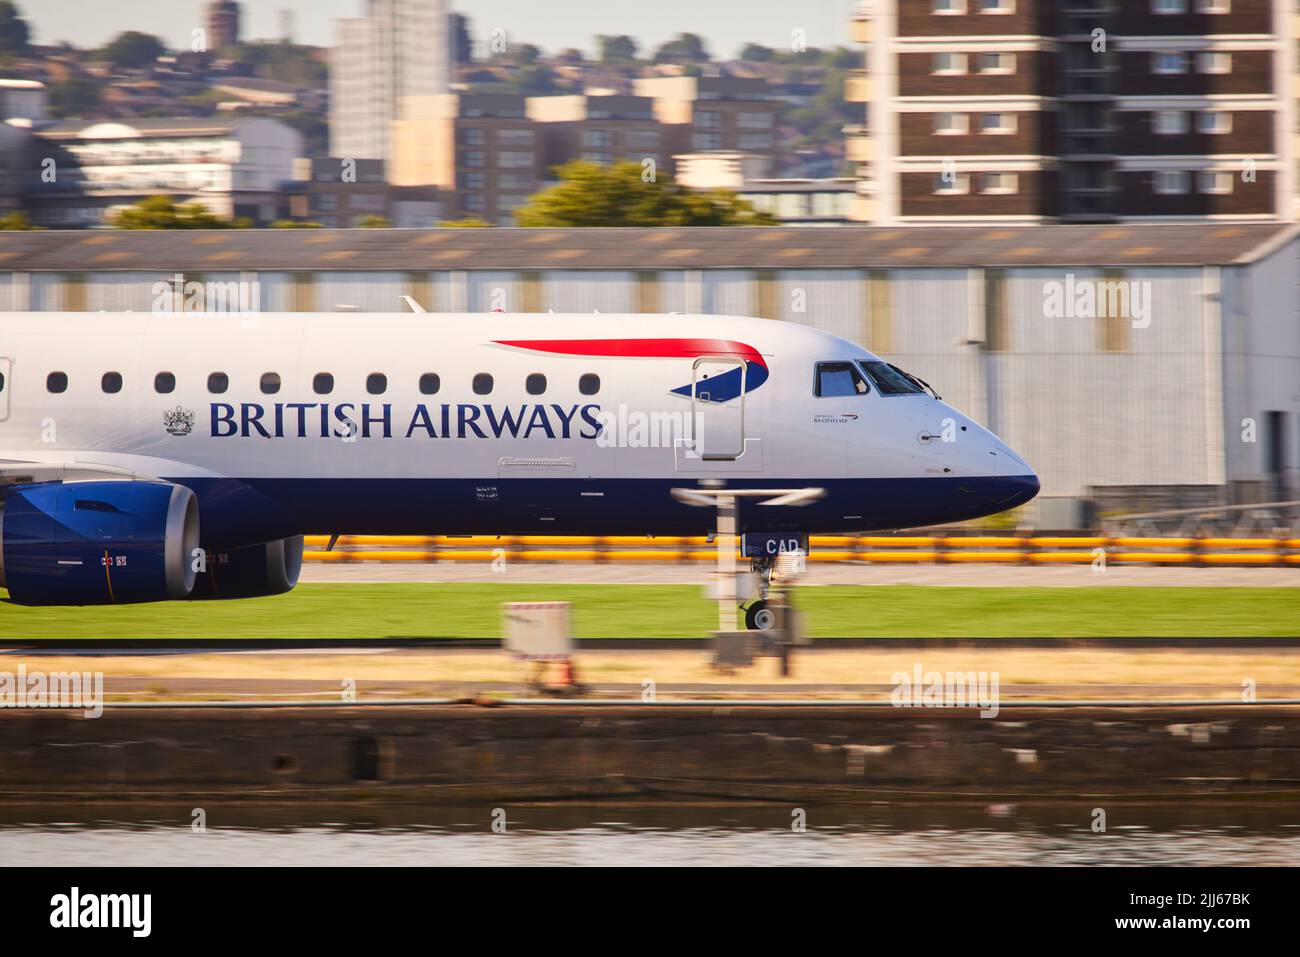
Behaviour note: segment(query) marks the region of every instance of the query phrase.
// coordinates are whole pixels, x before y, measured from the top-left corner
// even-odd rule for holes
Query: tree
[[[247,225],[247,220],[241,218],[232,221],[219,218],[200,203],[176,205],[169,197],[160,195],[147,198],[133,205],[121,209],[111,220],[109,225],[124,229],[197,229],[242,228]]]
[[[438,223],[439,228],[492,228],[493,224],[480,219],[470,218],[456,220],[444,220]]]
[[[278,219],[273,221],[269,224],[269,228],[276,229],[294,229],[317,228],[324,228],[322,223],[316,221],[306,220]]]
[[[58,118],[70,118],[91,116],[95,113],[100,103],[100,86],[88,77],[78,74],[53,84],[50,88],[50,108],[53,115]]]
[[[708,226],[739,225],[770,225],[776,222],[771,216],[758,212],[747,202],[729,192],[692,192],[663,177],[647,182],[640,163],[622,162],[607,166],[578,160],[555,169],[560,184],[533,195],[527,204],[516,210],[517,225],[528,227]]]
[[[382,215],[370,214],[361,218],[356,224],[359,228],[390,228],[392,225],[391,221]]]
[[[701,37],[692,33],[678,33],[674,39],[665,43],[656,51],[654,59],[656,63],[702,63],[710,61],[710,56]]]
[[[0,216],[0,231],[22,231],[34,229],[28,220],[25,213],[21,211],[13,211]]]
[[[526,43],[515,47],[514,58],[517,63],[528,66],[535,65],[540,58],[542,52],[540,48],[532,44]]]
[[[745,45],[740,54],[740,59],[748,62],[765,63],[773,60],[775,51],[772,48],[753,43],[750,43]]]
[[[165,54],[166,48],[157,37],[136,31],[127,31],[120,34],[99,52],[100,57],[117,67],[130,69],[146,66]]]
[[[20,53],[26,50],[30,36],[30,31],[27,22],[23,19],[17,6],[10,0],[0,0],[0,53]]]
[[[601,62],[607,64],[634,61],[637,57],[638,48],[636,42],[632,37],[625,35],[599,35],[597,39],[598,55]]]

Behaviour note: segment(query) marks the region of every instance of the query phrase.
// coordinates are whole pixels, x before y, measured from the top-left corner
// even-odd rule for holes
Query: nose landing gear
[[[758,580],[757,588],[758,598],[746,607],[742,606],[745,612],[746,629],[764,631],[773,629],[777,624],[777,616],[775,610],[769,605],[768,596],[776,561],[775,556],[752,557],[751,570]]]

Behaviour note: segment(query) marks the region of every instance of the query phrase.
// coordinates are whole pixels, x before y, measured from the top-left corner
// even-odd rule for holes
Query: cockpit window
[[[900,369],[888,363],[881,361],[869,361],[862,364],[875,382],[882,395],[920,394],[926,392],[921,384]]]
[[[866,378],[852,362],[825,362],[817,364],[816,373],[815,393],[819,397],[835,397],[865,395],[871,390]]]

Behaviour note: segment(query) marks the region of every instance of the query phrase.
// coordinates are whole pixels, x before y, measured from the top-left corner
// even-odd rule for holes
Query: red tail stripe
[[[698,338],[686,339],[642,339],[570,340],[497,340],[494,344],[564,355],[580,356],[659,358],[690,358],[713,355],[738,357],[766,368],[766,364],[761,355],[754,347],[736,341]]]

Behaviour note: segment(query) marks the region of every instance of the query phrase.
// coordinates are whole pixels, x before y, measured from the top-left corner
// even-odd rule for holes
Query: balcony
[[[855,163],[867,163],[876,159],[875,141],[865,128],[857,127],[846,128],[846,160]]]
[[[873,99],[871,78],[864,71],[853,71],[846,77],[844,90],[845,100],[849,102],[867,103]]]

